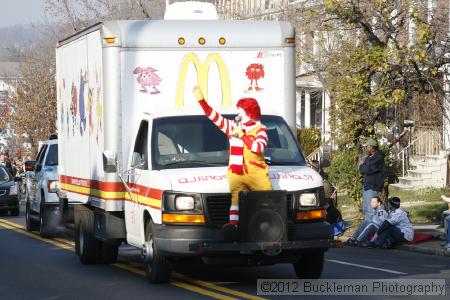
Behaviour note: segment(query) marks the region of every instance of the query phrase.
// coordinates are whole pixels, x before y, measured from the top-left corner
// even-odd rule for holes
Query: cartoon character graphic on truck
[[[137,78],[137,82],[141,85],[140,93],[149,93],[153,95],[159,94],[160,92],[157,88],[161,81],[161,78],[156,74],[157,70],[151,67],[144,68],[140,67],[137,67],[133,72],[134,74],[138,74]],[[152,88],[154,90],[150,91],[149,92],[148,88]]]
[[[264,78],[265,74],[264,69],[264,65],[257,63],[251,63],[247,68],[245,73],[250,82],[248,89],[250,92],[253,88],[253,82],[255,82],[255,88],[254,86],[255,91],[259,91],[263,89],[259,87],[258,82],[261,78]]]

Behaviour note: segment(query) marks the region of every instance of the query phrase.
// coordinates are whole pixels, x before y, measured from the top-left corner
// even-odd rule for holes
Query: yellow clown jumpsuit
[[[269,176],[269,168],[265,161],[263,152],[264,148],[267,143],[267,137],[264,126],[258,122],[256,126],[247,127],[250,129],[243,137],[248,143],[244,142],[243,151],[243,170],[242,174],[233,173],[230,166],[227,175],[231,194],[230,223],[238,226],[239,220],[239,192],[248,190],[251,191],[272,190],[272,185]],[[199,102],[207,117],[221,130],[230,137],[236,125],[234,121],[223,118],[219,113],[215,111],[202,98]],[[265,146],[260,143],[261,134],[265,140]],[[243,129],[245,132],[245,125]]]
[[[244,173],[241,175],[232,173],[229,169],[228,174],[228,180],[232,197],[232,205],[239,205],[239,197],[238,199],[239,192],[247,190],[253,191],[264,190],[272,190],[272,185],[269,176],[269,169],[265,161],[263,153],[259,154],[252,152],[246,144],[244,147]],[[256,139],[256,132],[262,127],[259,126],[246,133],[247,136],[252,136]]]

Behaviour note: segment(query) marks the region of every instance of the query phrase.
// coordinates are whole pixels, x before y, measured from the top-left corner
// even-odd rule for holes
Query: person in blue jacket
[[[363,189],[362,193],[363,197],[363,201],[362,206],[364,214],[364,220],[369,222],[373,220],[374,212],[371,206],[371,199],[378,196],[378,193],[382,191],[384,185],[385,173],[384,156],[378,149],[378,144],[376,140],[369,138],[364,145],[366,147],[367,155],[362,164],[359,165],[359,171],[363,177]]]

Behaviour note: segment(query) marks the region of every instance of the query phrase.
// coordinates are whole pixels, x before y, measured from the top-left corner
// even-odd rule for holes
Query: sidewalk
[[[395,249],[420,253],[433,255],[440,256],[450,257],[450,251],[441,245],[445,243],[445,241],[438,239],[434,238],[426,241],[413,244],[403,243],[395,247]],[[430,234],[434,236],[438,236],[444,233],[444,228],[439,228],[438,225],[414,225],[414,232],[421,233]],[[349,237],[344,235],[339,238],[343,242],[347,240]],[[345,220],[346,227],[352,223],[347,221],[349,220]]]
[[[421,253],[433,255],[450,257],[450,251],[446,249],[447,248],[441,245],[445,243],[445,241],[438,239],[432,239],[427,241],[414,244],[404,243],[396,247],[396,249]],[[443,234],[444,230],[443,228],[438,228],[438,225],[414,225],[414,231],[418,233],[423,233],[430,234],[434,236],[439,236],[437,235]]]

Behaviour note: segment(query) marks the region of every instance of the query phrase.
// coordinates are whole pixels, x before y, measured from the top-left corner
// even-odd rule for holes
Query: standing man
[[[376,140],[369,138],[365,144],[367,156],[359,167],[359,171],[363,177],[363,188],[362,193],[363,197],[363,201],[362,205],[364,214],[364,219],[369,222],[372,221],[374,212],[371,206],[371,199],[378,196],[378,193],[382,191],[384,184],[385,173],[384,156],[378,149],[378,144]]]

